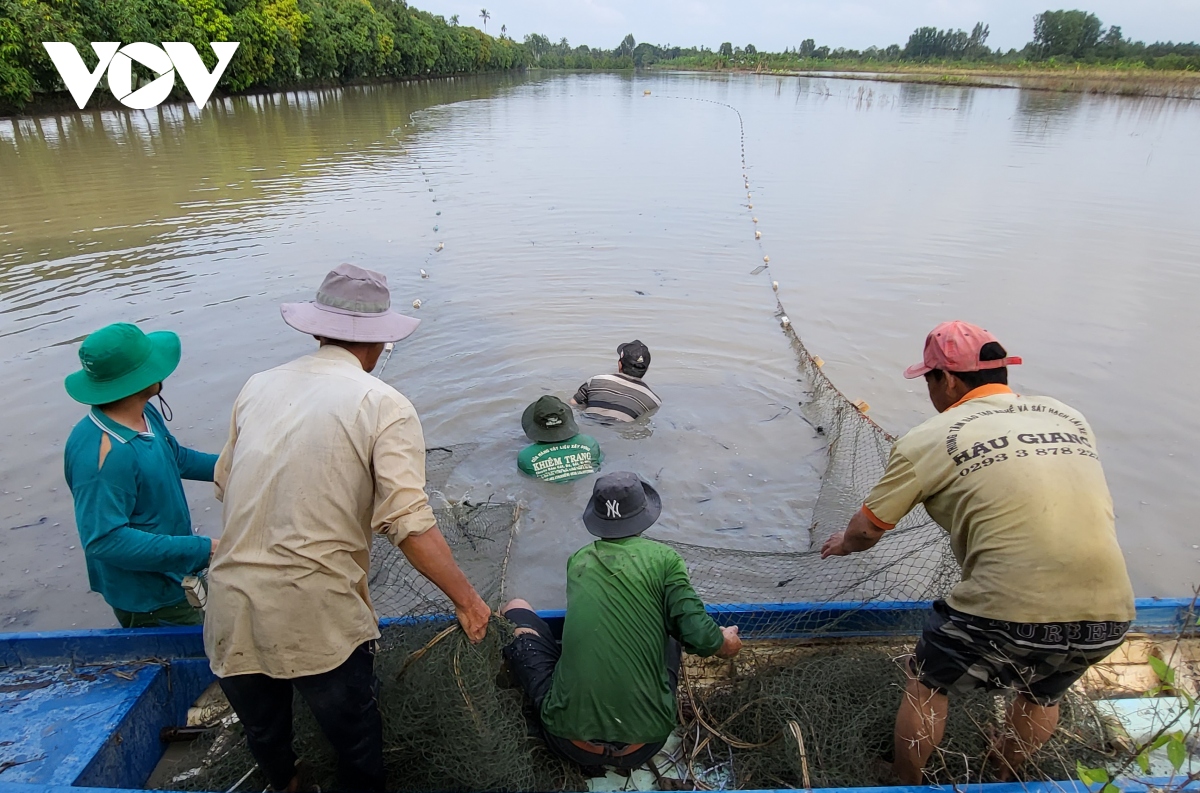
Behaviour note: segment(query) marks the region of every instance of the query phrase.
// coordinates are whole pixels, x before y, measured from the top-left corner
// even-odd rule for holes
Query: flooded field
[[[606,452],[605,470],[633,469],[657,484],[666,504],[658,536],[744,549],[804,550],[823,458],[823,441],[795,410],[802,391],[792,351],[775,317],[774,279],[794,325],[848,396],[869,401],[873,418],[899,434],[932,412],[922,386],[900,378],[932,325],[956,317],[986,325],[1027,363],[1012,371],[1017,391],[1051,394],[1083,410],[1095,428],[1117,507],[1119,531],[1138,594],[1182,596],[1200,579],[1200,540],[1187,496],[1200,469],[1200,420],[1189,402],[1200,381],[1190,361],[1200,355],[1200,228],[1195,221],[1194,186],[1200,179],[1200,104],[813,78],[658,74],[475,78],[226,100],[204,109],[90,113],[0,122],[0,370],[8,384],[0,434],[0,630],[108,626],[115,619],[87,582],[62,471],[62,444],[83,411],[61,388],[83,335],[119,319],[181,333],[184,359],[165,387],[179,441],[215,453],[224,442],[232,400],[249,375],[305,353],[315,343],[282,324],[278,303],[310,297],[326,271],[343,260],[386,272],[397,307],[424,320],[420,330],[397,348],[383,376],[415,402],[430,446],[471,443],[476,449],[446,485],[447,497],[518,499],[526,505],[509,572],[509,591],[544,607],[561,606],[565,558],[589,538],[578,520],[592,480],[562,486],[533,482],[516,471],[521,409],[545,392],[568,398],[585,378],[612,368],[617,343],[638,337],[654,352],[648,380],[666,404],[649,422],[619,429],[584,423]],[[220,506],[208,484],[188,484],[194,520],[203,533],[218,534]],[[744,119],[751,199],[743,188],[737,113]],[[770,257],[770,269],[752,274],[762,260],[755,227]]]

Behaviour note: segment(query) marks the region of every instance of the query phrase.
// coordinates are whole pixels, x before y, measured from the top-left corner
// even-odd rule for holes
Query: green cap
[[[78,402],[89,405],[107,404],[135,394],[163,380],[175,370],[181,357],[180,339],[174,332],[162,331],[145,334],[136,325],[116,322],[88,335],[78,351],[82,369],[67,376],[65,382],[67,393]]]
[[[579,431],[570,407],[556,397],[547,395],[528,406],[522,415],[522,427],[527,436],[535,442],[550,443],[564,441],[576,435]]]

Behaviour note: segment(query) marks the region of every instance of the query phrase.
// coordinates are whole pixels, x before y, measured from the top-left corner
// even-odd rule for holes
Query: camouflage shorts
[[[1122,643],[1130,622],[1018,623],[979,617],[954,610],[939,599],[927,620],[909,668],[924,685],[942,692],[963,692],[978,688],[989,690],[1014,689],[1036,703],[1046,706],[1056,704],[1089,667],[1105,658]]]

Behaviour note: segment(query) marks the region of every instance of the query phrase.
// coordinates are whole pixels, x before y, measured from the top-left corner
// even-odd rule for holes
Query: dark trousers
[[[290,679],[279,679],[260,674],[238,675],[220,679],[220,685],[243,725],[251,753],[275,790],[284,790],[295,774],[296,756],[293,749],[293,691],[299,692],[311,710],[322,731],[337,753],[340,790],[349,791],[383,791],[386,779],[383,760],[382,722],[378,706],[378,683],[373,672],[374,642],[367,642],[357,647],[344,663],[329,672]]]
[[[113,611],[120,625],[125,628],[138,628],[203,625],[205,612],[192,606],[186,600],[180,603],[165,607],[149,612],[129,612],[113,607]]]
[[[504,616],[517,627],[533,629],[534,633],[516,636],[502,651],[520,685],[532,701],[539,720],[542,703],[552,687],[554,671],[561,656],[561,649],[550,628],[535,612],[521,608],[507,610]],[[621,769],[635,769],[643,765],[661,750],[664,741],[647,744],[628,754],[615,756],[614,752],[626,749],[625,745],[604,745],[604,754],[590,752],[578,746],[570,740],[551,734],[542,725],[542,733],[548,747],[558,755],[582,767],[588,776],[603,776],[605,765]],[[682,647],[678,641],[668,635],[664,650],[664,659],[670,688],[674,692],[678,686],[682,656]]]

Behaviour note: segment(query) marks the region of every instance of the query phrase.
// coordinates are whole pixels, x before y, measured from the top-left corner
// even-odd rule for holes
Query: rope
[[[739,148],[744,186],[747,198],[746,211],[750,215],[755,240],[762,258],[762,264],[757,266],[752,275],[765,271],[770,275],[771,259],[762,238],[762,232],[758,228],[759,218],[753,214],[754,206],[751,202],[753,195],[748,174],[744,119],[739,109],[730,103],[696,97],[651,95],[655,98],[684,101],[703,102],[728,109],[737,116],[739,127]],[[890,443],[897,439],[865,414],[869,406],[861,400],[850,400],[822,371],[823,361],[817,356],[811,356],[813,375],[822,379],[825,385],[839,396],[847,405],[852,407]],[[777,309],[776,316],[786,335],[803,348],[803,344],[792,323],[780,296],[780,283],[773,279],[770,284],[775,297]]]

